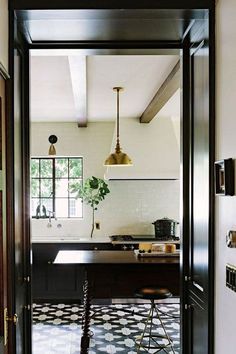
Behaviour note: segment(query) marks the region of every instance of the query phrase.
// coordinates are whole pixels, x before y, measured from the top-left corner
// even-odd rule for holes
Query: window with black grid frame
[[[50,214],[57,217],[68,218],[82,218],[83,214],[82,201],[81,199],[76,199],[76,194],[71,192],[70,188],[74,183],[83,183],[83,161],[82,157],[33,157],[31,160],[31,214],[33,218],[48,218]]]

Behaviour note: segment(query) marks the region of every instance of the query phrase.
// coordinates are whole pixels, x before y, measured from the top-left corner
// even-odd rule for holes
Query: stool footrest
[[[169,338],[163,335],[144,335],[143,337],[139,336],[142,338],[137,338],[135,341],[136,345],[137,345],[141,348],[151,350],[156,349],[158,349],[154,352],[157,353],[162,350],[165,350],[165,348],[169,348],[173,343],[173,341]],[[165,339],[169,342],[165,344],[158,343],[158,339],[159,341],[161,339]],[[148,343],[146,343],[145,338],[147,339]],[[141,342],[142,340],[142,344]]]

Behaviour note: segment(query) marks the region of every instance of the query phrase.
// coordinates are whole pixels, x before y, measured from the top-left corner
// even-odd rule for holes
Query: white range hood
[[[123,179],[179,179],[180,159],[179,126],[179,119],[173,119],[173,117],[157,117],[147,124],[141,123],[136,119],[128,118],[122,118],[120,124],[120,142],[123,151],[129,155],[133,162],[133,166],[111,166],[107,167],[104,176],[106,180]],[[115,151],[114,150],[116,139],[116,131],[114,131],[113,139],[111,147],[111,152]]]

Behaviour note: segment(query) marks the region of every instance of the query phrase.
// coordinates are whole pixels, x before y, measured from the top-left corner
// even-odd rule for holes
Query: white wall
[[[179,130],[180,124],[180,119],[175,119],[168,116],[158,116],[148,124],[141,124],[135,119],[125,119],[121,121],[120,128],[120,141],[123,152],[127,153],[132,160],[134,166],[130,167],[125,166],[116,168],[112,167],[108,167],[106,174],[106,178],[151,178],[179,178],[180,160],[180,134]],[[113,153],[116,141],[116,132],[114,132],[113,141],[111,151]]]
[[[8,1],[6,0],[0,0],[0,62],[4,67],[7,72],[8,70]]]
[[[116,234],[154,234],[154,228],[151,223],[157,219],[167,216],[179,221],[179,185],[178,181],[149,181],[109,181],[110,194],[106,196],[105,200],[101,202],[95,215],[95,221],[99,221],[101,226],[101,230],[95,230],[93,239],[94,241],[102,239],[106,240],[109,235]],[[63,240],[67,241],[72,240],[77,240],[80,238],[89,238],[92,220],[91,208],[84,204],[84,218],[73,220],[64,219],[56,221],[53,220],[51,228],[47,228],[48,220],[32,220],[32,231],[33,241]],[[62,223],[62,228],[58,229],[57,226],[58,222]]]
[[[83,156],[84,162],[84,178],[90,177],[92,174],[103,179],[105,169],[103,165],[106,157],[110,152],[111,140],[113,135],[114,123],[90,123],[87,128],[78,128],[77,123],[33,123],[31,126],[31,156],[47,156],[50,144],[48,141],[48,137],[52,134],[58,136],[58,141],[55,146],[56,150],[58,156]]]
[[[109,181],[109,187],[111,192],[100,205],[94,220],[101,222],[101,229],[94,232],[94,239],[100,239],[112,234],[122,233],[150,234],[154,234],[154,229],[151,223],[157,219],[166,216],[179,220],[179,181]],[[56,147],[58,155],[71,156],[82,155],[84,158],[84,178],[92,175],[103,177],[105,170],[103,166],[103,162],[110,152],[111,143],[113,135],[114,123],[90,123],[87,128],[77,128],[76,124],[70,123],[33,123],[31,127],[31,156],[47,156],[49,144],[48,141],[49,134],[54,134],[58,136],[58,140]],[[89,238],[91,227],[91,208],[84,204],[84,218],[72,220],[64,219],[55,222],[53,219],[53,228],[47,228],[48,220],[32,220],[32,240],[69,240],[78,239],[78,237]],[[62,228],[58,229],[57,225],[60,221]]]
[[[236,101],[236,0],[219,0],[217,6],[217,20],[216,47],[217,69],[216,73],[217,87],[216,103],[217,119],[217,133],[216,137],[217,141],[217,159],[230,158],[228,157],[236,158],[236,141],[235,137],[236,131],[236,117],[235,113]],[[225,287],[225,269],[227,262],[236,265],[236,249],[230,249],[226,247],[225,238],[227,230],[231,229],[236,230],[236,196],[231,197],[216,197],[216,253],[215,284],[216,294],[215,319],[215,354],[235,354],[236,349],[235,340],[236,314],[236,293]]]

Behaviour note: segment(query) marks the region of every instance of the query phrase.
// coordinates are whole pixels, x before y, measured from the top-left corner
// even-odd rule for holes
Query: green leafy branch
[[[106,182],[102,179],[92,176],[91,178],[87,178],[84,183],[83,185],[78,182],[74,183],[71,187],[71,191],[72,193],[76,193],[74,198],[82,198],[83,202],[85,202],[92,207],[93,213],[93,221],[92,226],[91,237],[92,237],[94,229],[94,214],[95,210],[97,210],[98,205],[101,201],[105,199],[105,197],[110,191]]]

